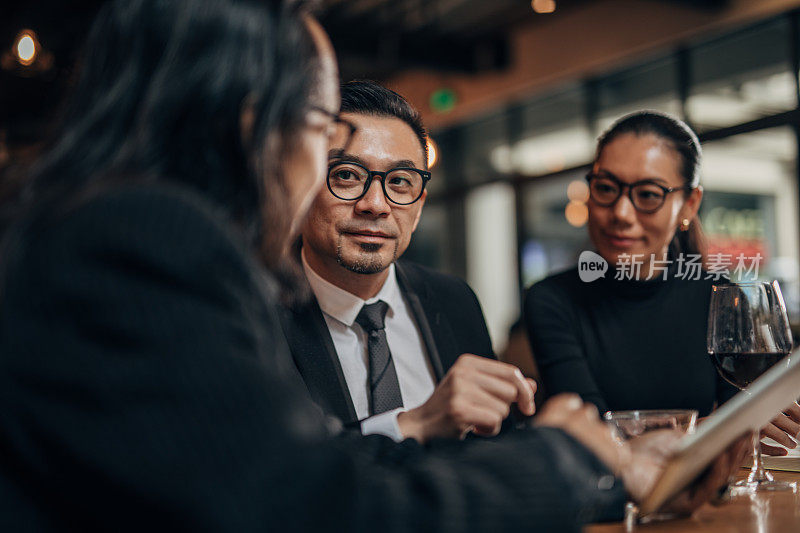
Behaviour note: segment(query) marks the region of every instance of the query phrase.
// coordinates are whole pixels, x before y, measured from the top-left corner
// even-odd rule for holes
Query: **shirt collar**
[[[401,296],[394,263],[390,264],[387,278],[378,293],[373,297],[366,301],[324,279],[309,266],[305,257],[304,249],[301,249],[301,262],[310,286],[323,312],[347,326],[351,327],[364,304],[370,304],[381,300],[388,304],[387,316],[392,316],[400,303]]]

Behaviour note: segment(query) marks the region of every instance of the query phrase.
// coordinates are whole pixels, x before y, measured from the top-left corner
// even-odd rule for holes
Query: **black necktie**
[[[355,321],[364,329],[368,336],[369,376],[370,396],[370,415],[376,415],[403,406],[399,383],[386,337],[384,326],[384,318],[389,305],[381,300],[375,303],[363,306]]]

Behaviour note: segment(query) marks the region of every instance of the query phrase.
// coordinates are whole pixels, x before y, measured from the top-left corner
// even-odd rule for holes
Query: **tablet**
[[[680,439],[674,456],[669,460],[665,469],[649,494],[639,507],[643,515],[656,511],[691,482],[721,453],[738,438],[749,431],[762,428],[780,412],[800,397],[800,347],[777,363],[750,385],[747,390],[740,392],[723,405],[698,426],[696,432]]]

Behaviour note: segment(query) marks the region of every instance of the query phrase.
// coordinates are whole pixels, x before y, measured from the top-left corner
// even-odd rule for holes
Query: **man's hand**
[[[462,438],[472,430],[478,435],[491,436],[499,432],[503,421],[509,415],[511,404],[517,403],[519,410],[525,415],[533,415],[535,411],[534,396],[537,383],[524,377],[517,367],[509,364],[469,354],[462,354],[435,389],[431,398],[421,406],[398,415],[397,422],[404,437],[413,438],[423,443],[433,438]]]
[[[611,427],[600,420],[597,410],[592,404],[584,404],[578,396],[573,394],[562,394],[554,397],[546,403],[535,421],[535,425],[560,428],[587,447],[621,479],[633,501],[640,502],[649,494],[662,472],[682,433],[675,430],[658,430],[625,442],[616,438]],[[680,514],[688,514],[714,496],[717,492],[740,467],[748,449],[748,436],[743,436],[717,458],[702,477],[675,497],[665,506],[664,510]]]
[[[597,408],[592,403],[584,403],[577,394],[565,393],[553,397],[546,402],[540,413],[534,420],[534,426],[558,427],[577,440],[592,452],[612,470],[618,476],[622,471],[624,466],[630,462],[632,453],[630,446],[616,438],[613,428],[600,419]]]
[[[796,447],[796,445],[792,438],[797,438],[800,431],[800,405],[793,403],[773,420],[770,424],[761,429],[761,437],[769,437],[785,447],[792,449]],[[787,454],[786,448],[767,445],[762,443],[761,446],[763,454],[781,456]]]

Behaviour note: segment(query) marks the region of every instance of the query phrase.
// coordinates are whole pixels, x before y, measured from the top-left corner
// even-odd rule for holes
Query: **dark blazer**
[[[6,234],[0,249],[0,531],[355,531],[492,531],[527,529],[575,531],[604,512],[620,513],[626,496],[618,481],[609,491],[596,488],[608,471],[588,451],[558,429],[538,429],[491,441],[424,450],[412,441],[396,444],[382,436],[327,435],[320,410],[315,407],[294,367],[280,327],[270,279],[250,256],[244,240],[218,209],[185,188],[154,184],[117,187],[62,209],[45,205]]]
[[[441,379],[461,354],[468,353],[495,358],[483,313],[474,293],[464,280],[410,262],[400,261],[395,264],[398,283],[421,333],[437,382]],[[358,420],[332,339],[321,310],[314,297],[308,303],[295,307],[284,314],[284,329],[295,363],[307,386],[312,397],[325,413],[337,417],[348,426],[353,426]]]

